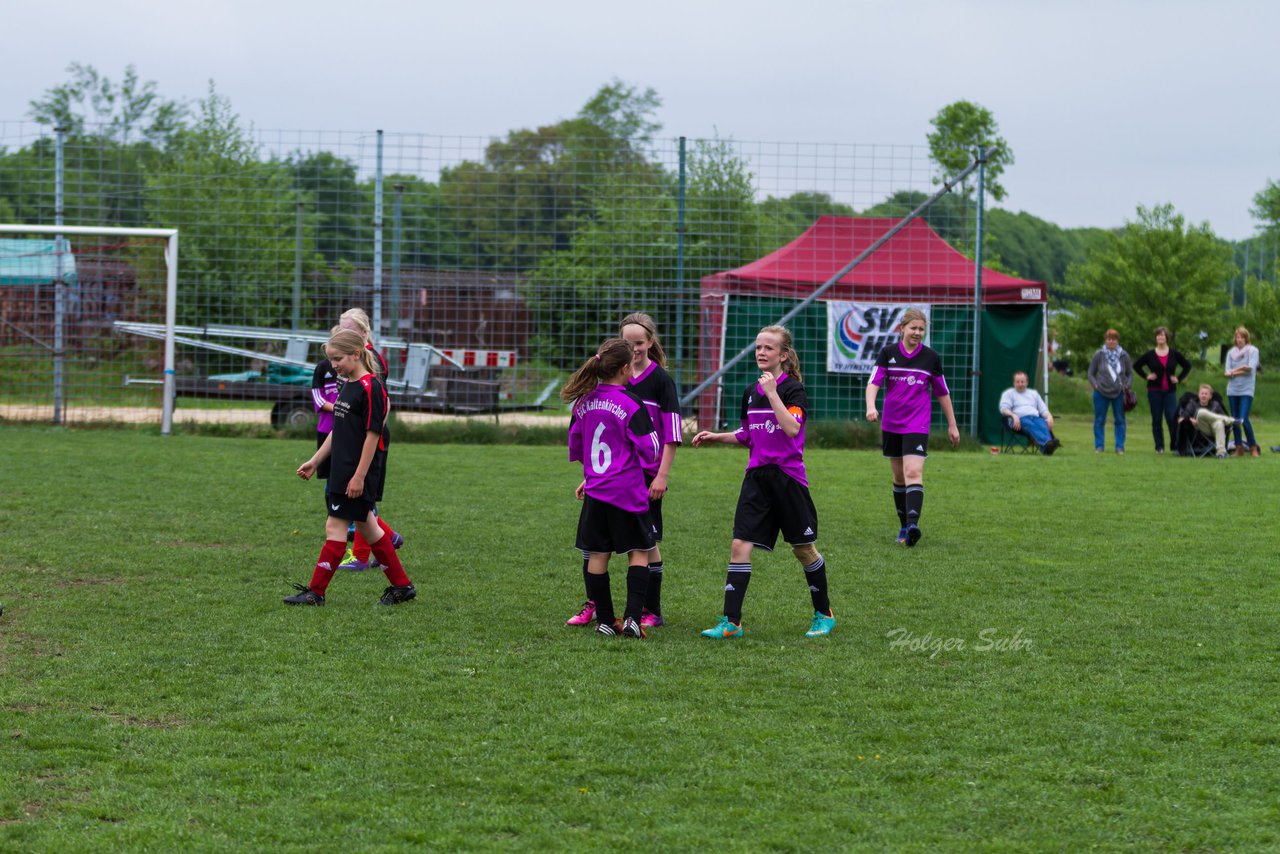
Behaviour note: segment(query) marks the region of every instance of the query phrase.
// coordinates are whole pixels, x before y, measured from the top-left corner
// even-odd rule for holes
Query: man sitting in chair
[[[1185,393],[1179,401],[1178,420],[1181,432],[1182,422],[1189,422],[1201,433],[1214,439],[1217,457],[1221,459],[1227,459],[1226,440],[1226,430],[1237,422],[1227,412],[1221,398],[1209,384],[1201,384],[1197,394]]]
[[[1028,388],[1028,374],[1019,370],[1013,376],[1013,387],[1004,391],[999,404],[999,409],[1009,427],[1015,432],[1021,432],[1039,447],[1044,455],[1051,455],[1062,443],[1052,435],[1054,419],[1039,392]]]

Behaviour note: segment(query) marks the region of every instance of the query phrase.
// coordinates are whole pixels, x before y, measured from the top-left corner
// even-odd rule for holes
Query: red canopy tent
[[[701,281],[699,366],[701,377],[710,376],[723,362],[724,327],[729,296],[756,296],[804,299],[901,221],[896,218],[868,218],[823,216],[793,241],[762,258],[741,267],[707,276]],[[924,220],[916,218],[823,294],[824,301],[853,301],[928,305],[973,303],[976,264],[942,239]],[[1048,298],[1044,283],[1014,277],[983,267],[982,304],[1044,304]],[[717,394],[714,383],[699,396],[699,409],[704,415],[715,412]]]

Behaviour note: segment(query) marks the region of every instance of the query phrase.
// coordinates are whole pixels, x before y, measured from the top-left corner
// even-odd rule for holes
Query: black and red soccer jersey
[[[372,343],[366,343],[366,349],[372,352],[378,367],[378,372],[379,378],[385,380],[388,375],[388,364],[385,359],[379,351],[373,347]]]
[[[380,379],[370,373],[357,380],[344,383],[334,406],[330,469],[327,492],[345,493],[349,481],[356,471],[367,434],[371,432],[378,434],[379,441],[365,478],[363,498],[373,502],[381,501],[385,475],[388,435],[386,424],[389,406],[386,390]]]
[[[633,395],[641,400],[657,433],[661,444],[682,444],[683,432],[679,397],[674,381],[668,373],[654,361],[642,373],[629,379],[629,389]],[[657,473],[661,459],[661,452],[657,459],[644,468],[651,477]]]

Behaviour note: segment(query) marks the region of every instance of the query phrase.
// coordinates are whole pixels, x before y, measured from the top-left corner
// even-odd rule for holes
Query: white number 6
[[[593,470],[598,474],[604,474],[610,467],[612,460],[612,452],[607,443],[600,441],[606,425],[602,423],[597,428],[592,439],[591,452],[591,461]]]

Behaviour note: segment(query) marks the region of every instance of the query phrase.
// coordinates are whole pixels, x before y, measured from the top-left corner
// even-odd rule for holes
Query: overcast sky
[[[9,1],[3,10],[4,49],[0,54],[0,120],[26,119],[29,100],[67,79],[66,64],[78,60],[117,80],[130,62],[168,98],[200,98],[211,78],[241,116],[259,129],[372,130],[486,136],[572,117],[597,88],[614,77],[660,93],[663,135],[758,141],[924,145],[930,119],[944,105],[964,98],[992,110],[1017,159],[1005,174],[1006,208],[1026,211],[1063,226],[1116,226],[1134,217],[1135,206],[1170,202],[1192,222],[1207,222],[1223,237],[1243,239],[1257,230],[1248,208],[1268,179],[1280,179],[1280,3],[1270,0],[1059,2],[1055,0],[842,0],[631,2],[560,0],[512,2],[220,0],[192,3],[181,0],[64,0],[54,5]]]

